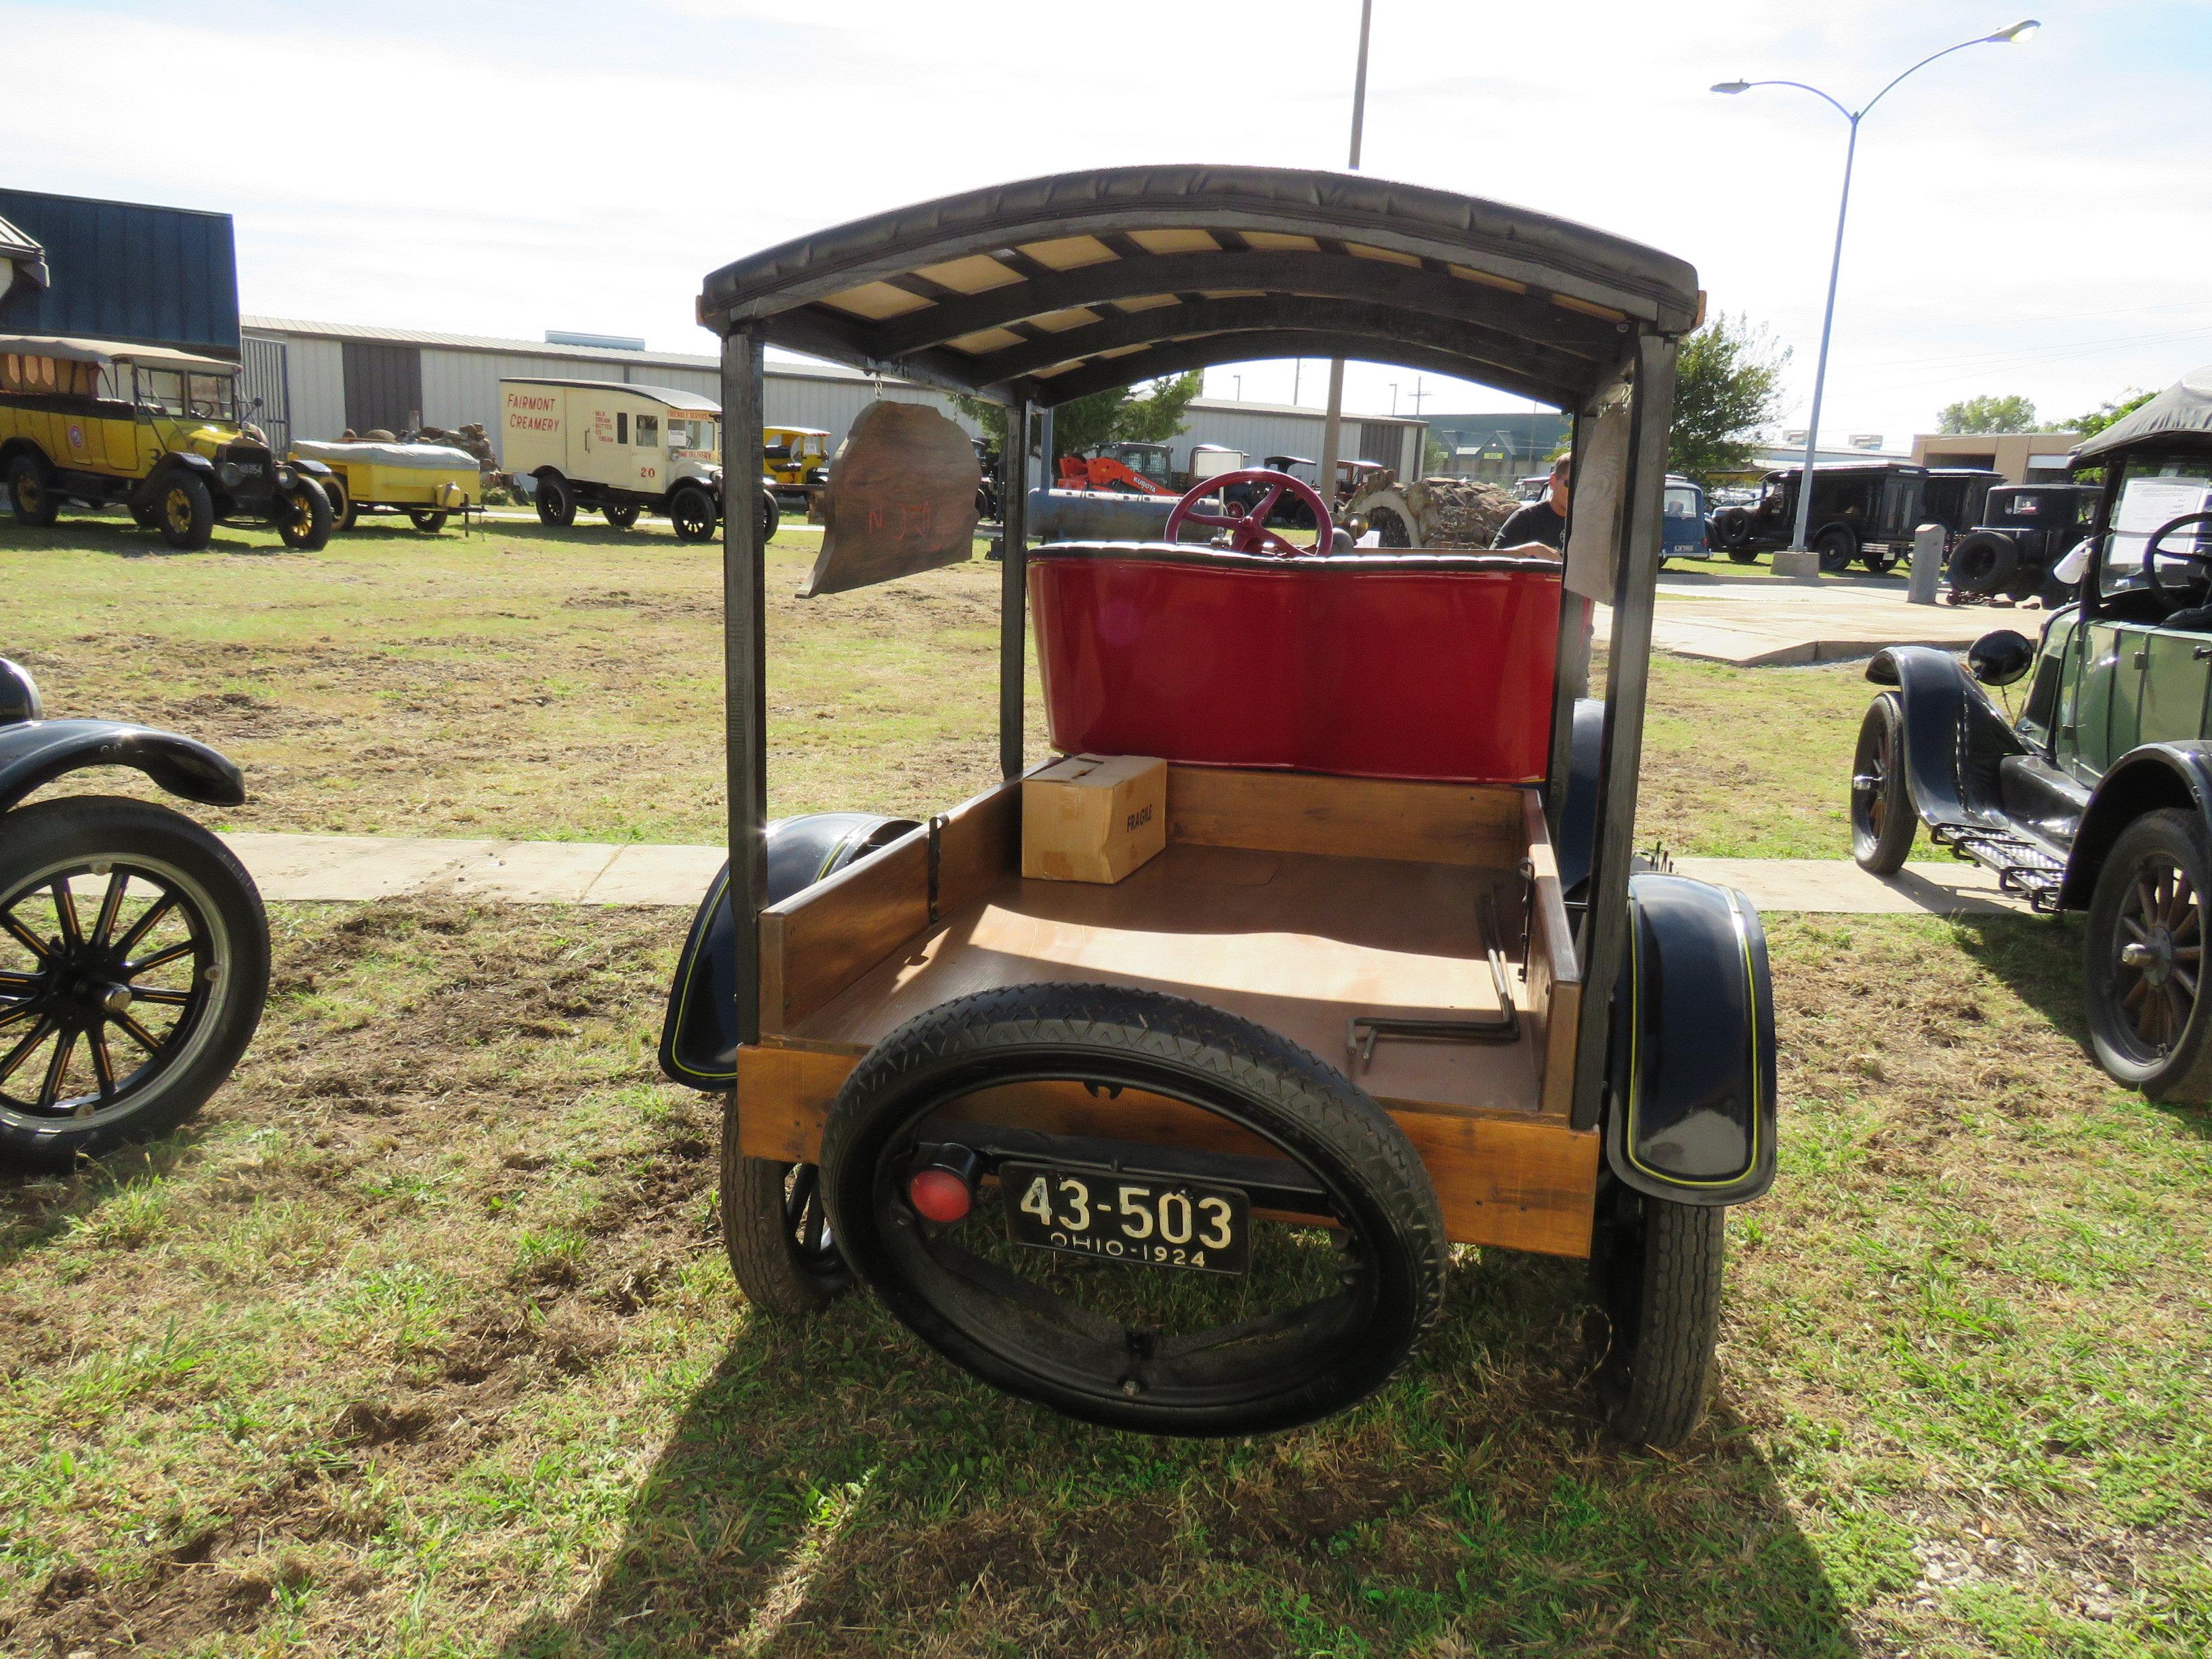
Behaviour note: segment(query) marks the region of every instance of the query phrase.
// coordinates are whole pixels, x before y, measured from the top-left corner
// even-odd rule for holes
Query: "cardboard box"
[[[1163,759],[1140,757],[1109,757],[1086,754],[1069,757],[1025,778],[1023,786],[1023,873],[1025,878],[1107,884],[1117,882],[1164,849],[1166,827],[1166,767]]]

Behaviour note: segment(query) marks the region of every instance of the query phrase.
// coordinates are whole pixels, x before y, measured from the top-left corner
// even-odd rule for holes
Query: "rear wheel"
[[[195,474],[177,469],[159,484],[155,500],[160,532],[169,546],[179,550],[198,550],[206,547],[210,540],[214,521],[214,504],[209,486]]]
[[[669,504],[668,514],[678,539],[694,542],[708,540],[713,534],[718,515],[714,500],[703,489],[693,485],[678,489]]]
[[[1834,526],[1824,531],[1814,538],[1813,548],[1818,556],[1820,570],[1824,574],[1836,574],[1844,571],[1859,555],[1858,543],[1852,533],[1841,526]]]
[[[538,480],[535,495],[536,509],[542,523],[547,526],[564,528],[573,525],[578,510],[574,490],[565,478],[557,474],[548,474]]]
[[[2166,808],[2143,815],[2124,829],[2108,854],[2095,886],[2085,938],[2085,975],[2089,1025],[2097,1060],[2112,1077],[2157,1099],[2198,1104],[2212,1101],[2212,1017],[2202,987],[2208,889],[2212,890],[2212,839],[2199,812]]]
[[[1287,1428],[1347,1407],[1382,1384],[1441,1311],[1449,1251],[1437,1200],[1420,1158],[1389,1116],[1338,1071],[1264,1028],[1202,1005],[1155,992],[1084,985],[1035,984],[957,999],[913,1019],[872,1049],[842,1088],[825,1126],[821,1159],[830,1215],[845,1258],[893,1315],[945,1357],[994,1386],[1079,1419],[1148,1434],[1231,1435]],[[1142,1139],[1073,1139],[1025,1126],[1019,1099],[992,1092],[1012,1085],[1053,1085],[1098,1103],[1097,1136],[1133,1120],[1174,1124]],[[1000,1204],[926,1218],[909,1184],[924,1161],[948,1159],[1000,1180]],[[1250,1149],[1249,1156],[1193,1163],[1181,1125]],[[1033,1248],[1008,1239],[1018,1208],[1057,1249]],[[1234,1224],[1239,1195],[1249,1204],[1241,1242]],[[1066,1165],[1091,1170],[1089,1198]]]
[[[772,494],[763,492],[759,512],[759,534],[761,542],[763,546],[771,541],[781,522],[781,507]]]
[[[354,528],[357,517],[356,507],[348,495],[343,480],[336,473],[317,480],[330,504],[333,531],[347,531]]]
[[[43,459],[32,453],[17,456],[7,468],[7,480],[12,510],[19,523],[35,527],[49,527],[58,521],[60,504],[51,470]]]
[[[1724,1278],[1725,1209],[1662,1200],[1616,1184],[1601,1200],[1590,1261],[1595,1314],[1591,1344],[1598,1358],[1595,1380],[1609,1426],[1624,1441],[1664,1449],[1681,1443],[1703,1419],[1710,1399]]]
[[[627,531],[635,526],[641,509],[637,505],[623,505],[608,504],[602,508],[606,521],[613,528]]]
[[[1901,701],[1891,691],[1875,697],[1863,719],[1855,755],[1850,789],[1850,810],[1854,858],[1862,868],[1878,875],[1892,875],[1903,866],[1917,832],[1918,822],[1903,762],[1904,731]]]
[[[171,1129],[199,1107],[227,1077],[254,1033],[265,995],[270,963],[266,925],[258,892],[239,862],[219,841],[190,820],[160,805],[85,795],[41,802],[9,813],[0,841],[0,1159],[47,1167]]]
[[[822,1198],[818,1165],[790,1164],[745,1156],[738,1149],[735,1093],[726,1096],[720,1208],[726,1249],[738,1285],[752,1306],[775,1317],[796,1319],[817,1309],[850,1285],[851,1275],[838,1251]]]
[[[415,529],[421,533],[434,534],[442,530],[448,520],[449,514],[444,510],[429,510],[410,509],[408,516]]]
[[[271,515],[284,546],[296,550],[318,550],[326,544],[333,526],[331,505],[318,480],[301,477],[290,489],[278,491],[272,502]]]

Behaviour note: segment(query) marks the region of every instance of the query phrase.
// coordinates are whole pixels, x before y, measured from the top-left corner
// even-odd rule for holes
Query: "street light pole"
[[[1807,546],[1820,423],[1857,137],[1861,122],[1888,92],[1917,70],[1942,58],[1978,44],[2012,44],[2033,33],[2041,26],[2036,19],[2026,19],[1994,33],[1960,42],[1920,59],[1891,80],[1856,112],[1826,93],[1806,83],[1789,80],[1742,81],[1718,83],[1711,88],[1716,93],[1732,96],[1759,86],[1783,86],[1807,91],[1827,102],[1847,119],[1849,133],[1829,283],[1827,289],[1791,544],[1785,552],[1777,554],[1772,563],[1778,574],[1811,575],[1819,574],[1818,556]]]
[[[1345,360],[1340,357],[1332,359],[1324,419],[1322,450],[1316,483],[1323,501],[1334,510],[1337,469],[1341,441],[1341,415]],[[1347,169],[1357,172],[1360,167],[1372,6],[1372,0],[1362,0]]]

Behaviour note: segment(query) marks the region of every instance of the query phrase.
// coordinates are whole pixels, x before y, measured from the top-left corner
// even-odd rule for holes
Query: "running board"
[[[1932,841],[1960,859],[1974,862],[1996,872],[2001,890],[2026,898],[2033,910],[2048,914],[2059,910],[2058,897],[2065,871],[2065,862],[2047,848],[2024,837],[1975,824],[1929,824]]]

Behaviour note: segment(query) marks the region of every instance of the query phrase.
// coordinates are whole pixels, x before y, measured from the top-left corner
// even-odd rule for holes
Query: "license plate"
[[[1249,1267],[1249,1200],[1243,1190],[1138,1173],[1007,1162],[998,1170],[1012,1237],[1017,1243],[1103,1259],[1222,1273],[1243,1273]]]

